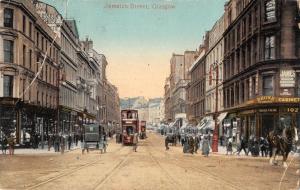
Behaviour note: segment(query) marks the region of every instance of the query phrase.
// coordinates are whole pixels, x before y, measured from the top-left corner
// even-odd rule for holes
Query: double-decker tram
[[[122,133],[122,141],[123,145],[131,145],[133,142],[133,138],[135,133],[139,133],[139,126],[138,111],[136,110],[126,109],[128,110],[121,110],[121,115]]]

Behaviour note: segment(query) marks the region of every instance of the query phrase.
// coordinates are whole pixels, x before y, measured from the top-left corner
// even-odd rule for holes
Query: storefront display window
[[[250,132],[250,136],[256,136],[256,123],[255,116],[250,116],[249,119]]]
[[[267,137],[268,133],[274,129],[274,115],[268,114],[263,114],[262,117],[262,137],[265,137],[263,138]]]
[[[16,129],[16,113],[14,109],[15,108],[10,107],[0,106],[0,112],[1,116],[0,121],[0,138],[4,137],[4,136],[8,137],[10,134],[15,133]]]
[[[283,129],[291,126],[292,122],[292,115],[288,114],[283,114],[285,115],[281,115],[279,121],[279,125],[280,129]]]

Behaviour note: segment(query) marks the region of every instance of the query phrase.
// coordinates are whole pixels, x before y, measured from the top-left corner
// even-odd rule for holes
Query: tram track
[[[100,181],[96,183],[93,189],[95,190],[100,189],[102,188],[109,179],[111,179],[114,174],[116,174],[116,171],[122,168],[123,164],[127,161],[129,157],[132,153],[132,151],[129,151],[128,155],[127,153],[126,155],[122,160],[118,162],[118,164],[113,167]]]
[[[76,172],[85,169],[89,167],[94,166],[97,164],[101,164],[98,162],[102,160],[97,159],[97,160],[90,162],[87,163],[79,166],[75,168],[68,170],[63,170],[62,173],[43,181],[35,184],[31,186],[24,188],[27,190],[38,189],[38,188],[43,186],[60,179],[64,177],[68,177],[75,173]],[[113,152],[113,154],[117,153],[123,149],[124,148],[122,145],[121,147],[117,149],[117,150]],[[44,177],[48,175],[45,175],[41,177]]]
[[[180,186],[182,185],[178,183],[169,173],[169,172],[164,169],[161,164],[155,157],[156,156],[152,156],[154,155],[152,154],[150,149],[148,145],[147,147],[148,153],[151,159],[163,172],[169,179],[172,183],[174,185],[175,189],[184,189]],[[153,144],[153,142],[152,144],[149,140],[148,143],[152,146],[150,147],[154,147]]]
[[[183,163],[181,163],[176,159],[170,155],[171,154],[166,151],[164,151],[165,156],[170,160],[172,160],[175,164],[176,166],[181,168],[185,170],[189,170],[209,177],[213,179],[218,183],[221,185],[225,185],[233,189],[238,190],[244,189],[231,182],[220,177],[215,174],[203,169],[204,168],[196,167],[189,167],[183,166]],[[195,160],[188,159],[190,164],[191,161],[195,162],[193,161]]]

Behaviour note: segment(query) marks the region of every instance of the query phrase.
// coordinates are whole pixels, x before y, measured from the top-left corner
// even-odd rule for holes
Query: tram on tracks
[[[145,139],[147,137],[146,134],[146,121],[141,121],[140,124],[140,139]]]
[[[122,140],[123,145],[132,145],[133,143],[134,134],[137,133],[139,133],[139,124],[138,111],[136,110],[131,109],[127,109],[125,110],[121,110],[121,114]]]

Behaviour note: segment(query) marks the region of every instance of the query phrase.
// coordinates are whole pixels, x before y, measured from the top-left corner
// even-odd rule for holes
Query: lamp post
[[[218,68],[219,70],[218,62],[215,62],[216,79],[216,88],[215,88],[216,90],[215,95],[216,93],[215,106],[215,112],[214,114],[215,126],[213,134],[213,138],[212,151],[214,152],[218,152],[218,141],[219,137],[218,139],[219,134],[218,119],[218,114],[219,116],[218,109],[218,85],[219,77],[219,73]]]

